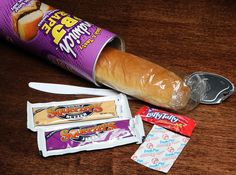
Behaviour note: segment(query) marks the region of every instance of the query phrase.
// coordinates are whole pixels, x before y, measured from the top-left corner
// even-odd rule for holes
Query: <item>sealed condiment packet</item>
[[[37,131],[38,126],[39,127],[51,125],[68,123],[75,122],[95,120],[101,120],[115,118],[121,118],[125,117],[132,118],[128,103],[127,98],[123,93],[118,95],[110,96],[84,99],[56,102],[43,103],[39,103],[33,104],[29,102],[27,104],[27,128],[33,131]]]
[[[189,137],[191,136],[194,128],[195,128],[196,124],[194,120],[189,118],[185,116],[172,113],[157,109],[148,107],[149,106],[144,106],[140,108],[140,109],[136,114],[136,115],[140,115],[144,121],[160,126],[164,127],[165,128]]]
[[[103,149],[110,148],[127,144],[134,143],[140,144],[144,136],[144,132],[142,120],[139,116],[134,118],[126,119],[113,119],[106,122],[101,122],[101,120],[73,123],[61,125],[48,126],[44,127],[40,127],[37,133],[38,146],[39,150],[42,154],[45,157],[57,155],[61,155],[69,153],[73,153],[82,151],[86,151]]]
[[[188,142],[190,138],[186,137],[170,131],[162,127],[155,125],[153,127],[147,136],[144,142],[134,154],[131,158],[133,160],[140,164],[141,164],[151,169],[159,171],[166,173],[168,173],[168,172],[176,160],[179,155],[182,151]]]

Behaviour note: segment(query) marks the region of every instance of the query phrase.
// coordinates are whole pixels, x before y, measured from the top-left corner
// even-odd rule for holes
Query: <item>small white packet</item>
[[[183,149],[189,140],[190,138],[177,134],[161,127],[156,125],[153,126],[153,127],[142,144],[131,158],[132,160],[136,161],[136,162],[154,170],[160,171],[165,173],[169,173],[168,172]]]
[[[110,148],[127,144],[134,143],[140,144],[145,134],[144,133],[143,123],[141,117],[134,117],[136,118],[124,119],[113,119],[113,121],[110,120],[106,122],[100,120],[94,121],[83,122],[73,123],[61,125],[54,125],[50,126],[40,127],[37,133],[38,147],[41,154],[45,157],[59,155],[84,151],[96,150]]]
[[[76,122],[98,120],[105,120],[115,118],[132,118],[127,98],[123,93],[118,95],[83,99],[67,101],[56,102],[42,103],[37,103],[33,104],[27,101],[27,128],[35,132],[40,127],[58,124],[62,124]]]

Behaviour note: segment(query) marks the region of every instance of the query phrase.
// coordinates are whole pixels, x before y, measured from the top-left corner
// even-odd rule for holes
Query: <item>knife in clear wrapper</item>
[[[44,92],[56,94],[73,95],[85,95],[104,96],[115,95],[119,94],[119,92],[112,90],[108,89],[92,88],[79,87],[79,86],[68,85],[58,84],[48,83],[30,82],[28,85],[30,88]]]

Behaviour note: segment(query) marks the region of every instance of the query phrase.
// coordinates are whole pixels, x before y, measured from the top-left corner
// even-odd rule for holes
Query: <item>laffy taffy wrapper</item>
[[[136,115],[140,115],[144,121],[160,126],[161,126],[172,131],[179,133],[186,136],[191,136],[194,128],[195,128],[196,124],[194,120],[182,115],[172,113],[161,110],[155,108],[151,108],[147,106],[144,106],[139,109],[139,110],[136,114]]]

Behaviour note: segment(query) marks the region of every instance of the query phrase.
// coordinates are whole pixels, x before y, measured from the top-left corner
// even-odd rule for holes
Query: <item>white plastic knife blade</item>
[[[108,89],[92,88],[88,88],[76,86],[70,85],[58,84],[48,83],[30,82],[28,85],[30,88],[44,92],[56,94],[61,94],[76,95],[80,94],[81,95],[87,95],[104,96],[115,95],[119,94],[119,92],[112,90]]]

